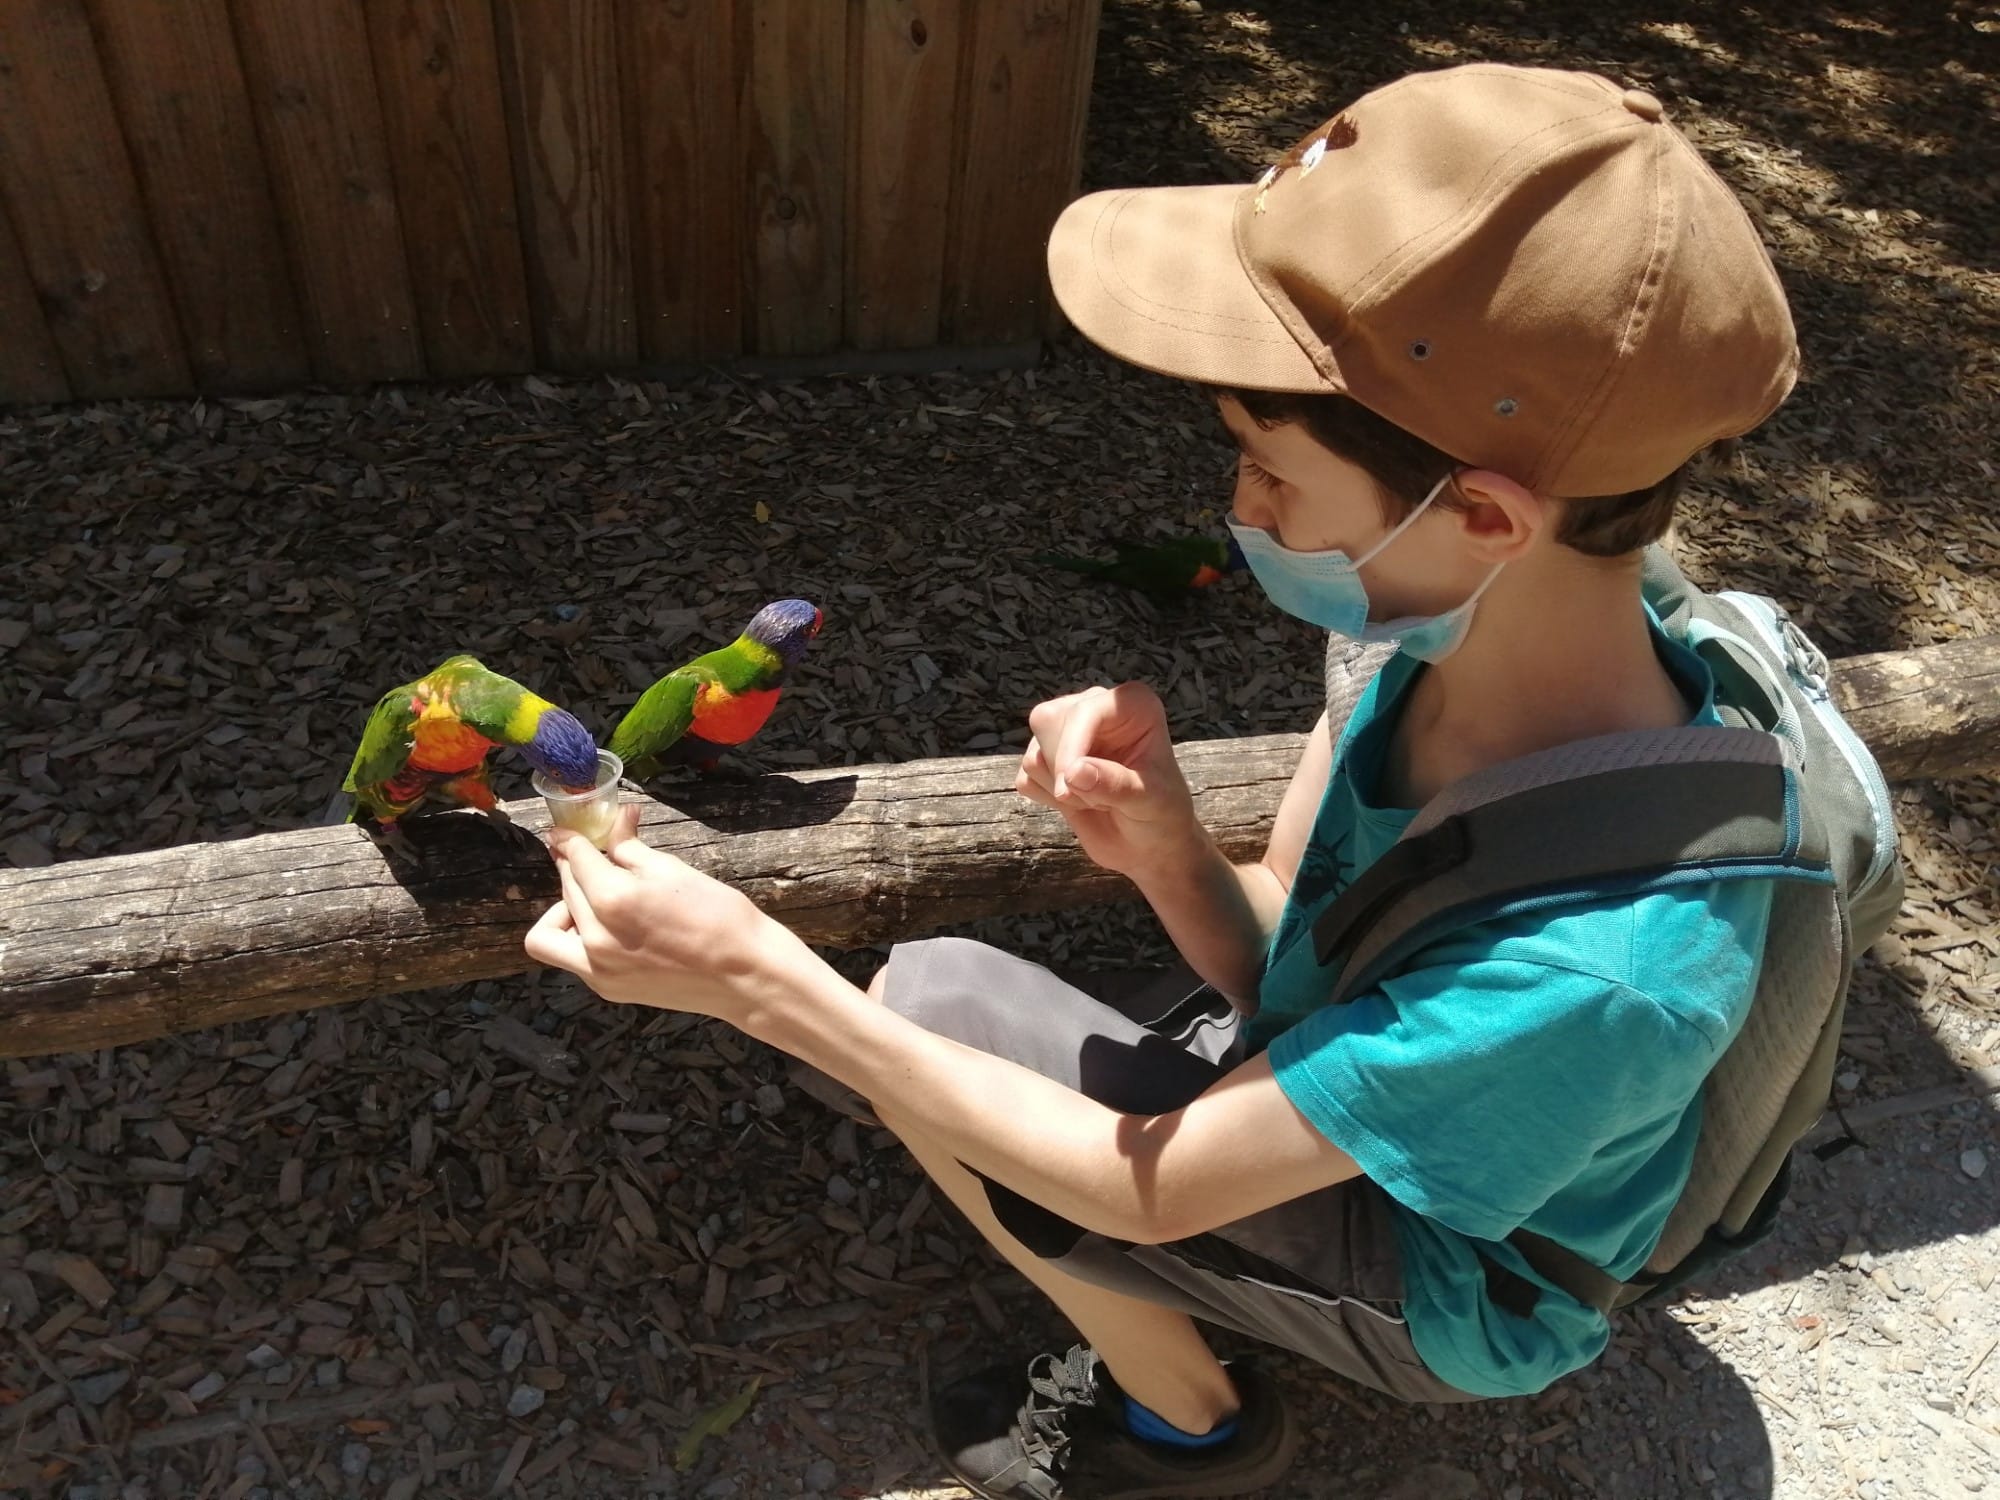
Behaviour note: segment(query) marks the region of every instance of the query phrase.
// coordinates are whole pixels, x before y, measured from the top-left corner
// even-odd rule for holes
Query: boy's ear
[[[1493,563],[1512,561],[1526,551],[1553,518],[1549,503],[1515,480],[1490,469],[1466,469],[1455,475],[1454,488],[1464,503],[1455,513],[1465,535],[1482,558]]]

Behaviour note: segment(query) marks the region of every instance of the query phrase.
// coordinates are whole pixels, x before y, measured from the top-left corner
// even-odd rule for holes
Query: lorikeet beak
[[[815,606],[814,613],[814,621],[812,629],[812,636],[815,637],[819,634],[823,624],[823,611]]]

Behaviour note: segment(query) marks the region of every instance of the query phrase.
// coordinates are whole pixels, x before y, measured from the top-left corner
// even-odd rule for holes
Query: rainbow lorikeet
[[[387,692],[372,709],[343,789],[355,799],[347,820],[357,822],[396,852],[415,858],[398,828],[399,821],[431,801],[474,808],[505,829],[515,828],[500,810],[488,778],[489,753],[498,745],[513,746],[530,764],[566,788],[587,789],[597,784],[598,750],[590,732],[573,715],[483,665],[469,654],[453,655],[426,675]]]
[[[800,660],[823,623],[822,611],[804,599],[782,599],[763,606],[734,643],[699,656],[650,686],[614,729],[608,748],[624,760],[628,775],[641,779],[654,775],[667,763],[691,763],[704,770],[713,770],[723,749],[744,744],[761,729],[779,700],[785,671]]]
[[[1156,545],[1116,542],[1114,559],[1102,560],[1055,553],[1036,554],[1033,561],[1138,590],[1161,603],[1179,601],[1192,591],[1207,587],[1245,563],[1234,541],[1204,535],[1179,537]]]

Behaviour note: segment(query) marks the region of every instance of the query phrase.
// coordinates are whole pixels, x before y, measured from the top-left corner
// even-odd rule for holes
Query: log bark
[[[1837,706],[1874,753],[1889,780],[1951,779],[2000,773],[2000,636],[1981,636],[1920,649],[1850,657],[1834,663],[1831,692]]]
[[[426,861],[421,872],[402,874],[353,826],[315,828],[0,873],[0,1058],[85,1050],[325,1004],[524,972],[523,934],[558,890],[546,855],[501,837],[477,817],[455,814],[410,823]],[[1085,861],[1060,818],[1013,795],[1014,756],[989,755],[690,784],[642,805],[641,836],[739,888],[810,941],[836,947],[862,947],[978,917],[1068,908],[1113,899],[1129,887]],[[2000,772],[2000,638],[1849,659],[1835,666],[1835,697],[1893,780]],[[1299,734],[1189,743],[1178,751],[1203,820],[1232,860],[1257,856],[1305,740]],[[509,812],[528,829],[546,827],[540,800],[509,804]]]

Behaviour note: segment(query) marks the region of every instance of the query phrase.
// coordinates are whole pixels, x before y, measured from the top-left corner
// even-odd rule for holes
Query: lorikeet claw
[[[356,817],[356,824],[393,865],[400,865],[411,872],[425,869],[425,860],[422,854],[398,825],[380,823],[365,817]]]
[[[544,847],[539,834],[517,822],[500,807],[483,810],[483,816],[503,837],[506,841],[540,854]]]

